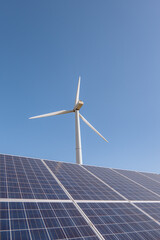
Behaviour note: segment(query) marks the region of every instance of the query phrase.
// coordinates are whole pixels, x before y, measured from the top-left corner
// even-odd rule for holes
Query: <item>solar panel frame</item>
[[[105,239],[131,239],[136,240],[135,236],[139,237],[138,240],[143,239],[154,239],[150,233],[151,232],[156,233],[160,236],[160,225],[159,225],[143,213],[134,207],[132,204],[128,203],[92,203],[86,202],[88,203],[79,203],[79,205],[85,213],[93,223],[100,232]],[[146,234],[146,238],[143,238],[143,234]]]
[[[0,155],[0,176],[0,190],[6,191],[6,198],[2,197],[0,200],[0,238],[16,240],[19,239],[53,239],[77,239],[91,240],[104,239],[131,239],[135,240],[146,239],[160,239],[160,224],[152,217],[151,210],[148,214],[140,204],[144,204],[146,199],[137,199],[129,200],[120,196],[120,192],[117,194],[115,189],[106,182],[83,166],[79,166],[74,164],[64,163],[47,160],[33,159],[23,157],[9,156],[6,162],[5,159],[1,160],[2,155]],[[93,184],[97,183],[97,186],[101,186],[109,188],[109,193],[114,193],[115,199],[96,199],[97,191],[94,198],[88,199],[84,198],[78,199],[75,198],[77,184],[84,183],[83,188],[88,182],[81,181],[86,177],[87,179],[94,179]],[[48,183],[53,187],[54,191],[59,191],[65,195],[64,199],[57,198],[53,199],[47,198]],[[16,199],[16,195],[23,197],[28,193],[28,188],[30,188],[29,192],[33,194],[34,198],[29,199],[25,198],[20,198]],[[94,206],[100,206],[96,210],[91,208],[84,211],[83,204],[88,204]],[[73,182],[73,188],[68,190],[65,184],[65,178],[68,174],[69,183],[71,188]],[[127,176],[122,176],[121,172],[117,173],[115,169],[108,169],[127,180]],[[115,210],[115,206],[123,205],[126,209],[120,208]],[[105,209],[105,216],[104,213],[104,208],[100,207],[108,205],[113,207]],[[158,201],[160,213],[160,200],[152,199],[154,203]],[[60,168],[63,170],[60,175],[57,174]],[[132,213],[134,212],[134,223],[130,223],[133,218]],[[59,205],[66,206],[67,210],[63,207],[60,210]],[[54,209],[44,207],[54,205]],[[131,183],[137,182],[132,179],[128,179]],[[19,209],[14,209],[14,205],[18,205]],[[131,205],[134,211],[126,207]],[[52,162],[49,167],[46,162]],[[148,178],[139,173],[142,178]],[[141,213],[136,217],[137,211]],[[54,164],[54,170],[50,167]],[[85,189],[82,195],[87,193]],[[118,215],[112,215],[114,211]],[[146,202],[153,204],[150,200]],[[13,159],[10,164],[10,157]],[[41,198],[42,194],[46,198]],[[152,184],[155,181],[151,179]],[[70,205],[72,209],[67,208]],[[48,181],[44,183],[44,179]],[[38,195],[39,199],[35,199]],[[135,186],[140,185],[135,183]],[[99,168],[102,170],[105,168]],[[140,225],[140,219],[142,223]],[[76,183],[73,181],[75,179]],[[158,185],[160,184],[156,181]],[[38,188],[36,192],[36,187]]]
[[[1,153],[0,158],[1,173],[3,170],[3,173],[0,179],[0,198],[31,199],[68,199],[67,195],[64,192],[57,182],[44,165],[41,160],[37,159],[31,159],[23,157],[12,156],[8,155],[2,155]]]
[[[75,200],[124,200],[120,195],[115,192],[112,188],[107,186],[96,178],[97,177],[93,176],[80,166],[78,165],[67,163],[58,162],[54,161],[44,160],[45,163],[53,173],[59,180],[69,193]]]
[[[141,185],[150,191],[154,192],[153,193],[158,195],[159,197],[160,195],[160,183],[157,182],[153,180],[148,178],[140,173],[135,171],[125,170],[117,169],[115,169],[113,170],[121,174],[126,177],[127,177],[137,183]]]
[[[154,219],[160,223],[160,202],[143,202],[139,203],[135,203],[136,207],[137,206],[152,217],[154,218],[152,219]]]
[[[142,186],[140,186],[137,182],[137,184],[131,180],[127,179],[126,177],[119,174],[113,170],[112,169],[99,167],[91,166],[84,165],[83,168],[85,168],[90,172],[99,178],[104,182],[114,189],[127,199],[131,201],[138,200],[148,200],[153,201],[151,200],[159,201],[160,199],[160,198],[155,192],[155,194],[149,190]],[[135,195],[136,192],[136,197]]]
[[[140,172],[141,174],[147,177],[148,177],[148,178],[160,183],[160,174],[152,173]]]
[[[0,240],[2,237],[6,232],[7,239],[17,240],[18,239],[34,239],[46,240],[57,239],[93,239],[97,240],[99,239],[83,217],[77,209],[72,202],[59,202],[55,203],[45,202],[3,202],[3,205],[5,205],[7,214],[5,217],[3,214],[3,220],[7,220],[6,226],[10,222],[11,228],[0,229]],[[11,216],[10,221],[8,217],[9,212]],[[11,237],[7,236],[10,232]],[[0,220],[2,220],[2,214]],[[1,202],[0,206],[2,206]]]

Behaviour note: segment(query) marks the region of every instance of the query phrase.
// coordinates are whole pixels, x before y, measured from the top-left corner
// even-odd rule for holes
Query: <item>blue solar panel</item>
[[[126,239],[137,240],[135,239],[142,240],[146,239],[150,240],[155,239],[160,239],[160,226],[144,214],[129,203],[79,203],[79,205],[92,222],[96,227],[105,239],[121,239],[128,240]]]
[[[153,203],[151,203],[146,202],[142,203],[136,203],[137,206],[143,210],[148,214],[151,216],[160,223],[160,202],[158,203],[151,202]]]
[[[123,174],[125,176],[126,176],[137,183],[141,184],[141,185],[150,190],[160,195],[160,183],[156,182],[153,180],[139,173],[134,171],[120,170],[115,169],[116,171],[117,172]]]
[[[67,195],[64,192],[50,173],[41,161],[41,160],[25,158],[23,157],[18,157],[6,155],[0,155],[0,198],[4,198],[31,199],[68,199]]]
[[[160,197],[153,193],[152,191],[159,193],[160,182],[158,181],[159,175],[153,174],[147,176],[147,173],[139,173],[131,171],[115,170],[105,168],[86,166],[85,169],[79,165],[59,162],[45,160],[45,165],[42,160],[5,155],[0,155],[0,198],[5,200],[0,200],[0,240],[43,240],[60,239],[83,240],[97,240],[99,238],[87,222],[85,216],[78,211],[74,204],[76,200],[80,207],[93,224],[93,225],[106,240],[137,240],[160,240],[160,225],[155,222],[160,220]],[[126,198],[133,201],[142,200],[142,202],[133,204],[123,200]],[[72,197],[70,200],[63,190],[64,188],[69,192]],[[158,200],[159,203],[152,203],[147,200]],[[142,212],[134,206],[135,204],[144,211]],[[60,186],[55,179],[54,175],[59,179]],[[145,212],[154,218],[150,219]],[[121,193],[125,198],[120,196]],[[145,199],[148,203],[144,203]]]
[[[59,162],[49,161],[45,161],[45,162],[52,171],[71,195],[74,199],[79,200],[122,200],[124,199],[115,192],[97,179],[85,170],[80,166],[79,165]]]
[[[143,174],[145,176],[158,182],[160,182],[160,174],[152,173],[141,172],[141,174]]]
[[[150,190],[145,189],[137,184],[124,177],[110,169],[106,168],[89,166],[83,166],[102,180],[120,193],[125,197],[130,200],[160,200],[160,197],[149,191]]]
[[[82,216],[73,204],[74,203],[53,203],[43,202],[39,203],[35,202],[9,202],[2,203],[1,201],[0,206],[0,222],[1,220],[0,229],[0,239],[24,240],[27,239],[43,240],[60,239],[79,239],[98,240],[98,238]]]

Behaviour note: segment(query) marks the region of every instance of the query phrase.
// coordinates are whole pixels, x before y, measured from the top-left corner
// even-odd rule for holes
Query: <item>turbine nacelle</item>
[[[79,100],[77,104],[75,105],[73,110],[75,111],[76,110],[81,110],[79,109],[83,106],[84,102],[80,100]]]
[[[63,110],[49,113],[32,117],[29,119],[32,119],[46,117],[58,115],[72,113],[74,112],[75,114],[75,126],[76,132],[75,130],[76,136],[76,163],[78,164],[82,164],[82,157],[81,142],[80,127],[80,123],[79,118],[80,118],[95,132],[104,140],[107,142],[109,142],[90,124],[79,112],[79,111],[83,105],[84,104],[83,101],[79,100],[80,84],[80,82],[81,78],[79,77],[78,85],[77,90],[75,102],[74,108],[71,110]]]

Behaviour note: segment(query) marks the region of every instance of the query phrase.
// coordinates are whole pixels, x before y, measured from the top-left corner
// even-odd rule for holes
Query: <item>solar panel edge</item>
[[[132,200],[151,200],[149,201],[156,200],[160,200],[160,196],[154,192],[130,179],[116,171],[112,170],[114,169],[107,168],[103,168],[88,166],[82,166],[85,168],[89,171],[91,172],[105,182],[114,189],[127,199],[131,201]],[[136,193],[133,195],[133,190],[130,190],[134,187],[135,187],[134,191],[138,191],[139,194],[137,196]],[[127,187],[127,184],[129,184],[130,189],[127,193],[125,190]],[[112,173],[114,173],[113,175],[112,177]],[[110,179],[108,178],[111,177]],[[119,178],[120,176],[120,180]],[[127,183],[126,181],[127,179]]]
[[[0,198],[15,198],[24,199],[24,198],[28,199],[32,198],[37,199],[66,199],[67,197],[61,188],[57,183],[53,177],[48,171],[44,165],[41,160],[23,157],[19,157],[10,155],[6,155],[0,154],[1,179],[0,180],[1,187]]]
[[[158,181],[154,179],[151,177],[150,177],[144,173],[140,172],[137,172],[140,174],[144,176],[149,179],[151,179],[151,180],[156,182],[160,184],[160,181]],[[158,175],[160,174],[156,174]],[[152,173],[151,172],[151,174],[152,174]],[[160,176],[159,176],[159,177],[160,177]]]
[[[111,170],[124,177],[136,184],[145,189],[149,191],[153,194],[158,196],[159,198],[160,196],[160,195],[156,193],[148,188],[139,183],[134,180],[133,180],[127,176],[126,176],[122,173],[119,172],[114,169],[111,169]],[[140,173],[135,172],[138,174]]]

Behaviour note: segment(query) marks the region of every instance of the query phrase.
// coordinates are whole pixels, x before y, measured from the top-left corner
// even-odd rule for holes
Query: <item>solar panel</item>
[[[158,190],[159,182],[141,174],[131,171],[114,170],[105,168],[86,166],[52,161],[5,155],[0,155],[0,240],[47,240],[56,239],[87,240],[109,239],[116,240],[159,240],[160,238],[160,208],[160,197],[152,192]],[[145,183],[144,179],[147,179]]]
[[[23,157],[19,157],[6,155],[0,155],[0,198],[4,198],[31,199],[69,199],[64,192],[50,173],[41,161],[37,159],[31,159]]]
[[[8,239],[17,240],[30,240],[28,239],[37,240],[66,239],[80,239],[97,240],[99,239],[76,208],[71,202],[60,203],[38,202],[1,202],[0,205],[1,212],[0,218],[1,224],[0,235],[0,239],[10,240]]]
[[[141,172],[141,174],[145,175],[145,176],[158,182],[160,182],[160,174],[152,173]]]
[[[115,169],[115,171],[126,176],[137,183],[141,184],[141,185],[157,194],[159,194],[160,196],[160,183],[156,182],[153,180],[149,178],[148,178],[140,173],[134,171],[120,170]]]
[[[155,239],[160,239],[160,226],[151,219],[144,214],[129,203],[79,203],[79,205],[83,210],[105,239],[122,239],[127,240],[131,239],[136,240],[134,239],[142,240],[146,239],[150,240]]]
[[[125,200],[110,188],[104,184],[102,183],[89,173],[81,167],[79,165],[59,162],[49,161],[44,161],[56,176],[71,195],[74,199],[79,200]]]
[[[160,197],[146,189],[133,182],[126,178],[120,175],[112,170],[108,168],[97,167],[91,166],[84,166],[84,167],[102,180],[120,193],[125,197],[130,200],[160,200]]]
[[[147,213],[151,216],[156,220],[159,222],[160,222],[160,202],[158,203],[154,202],[148,203],[149,202],[145,202],[143,203],[136,203],[136,205]]]

